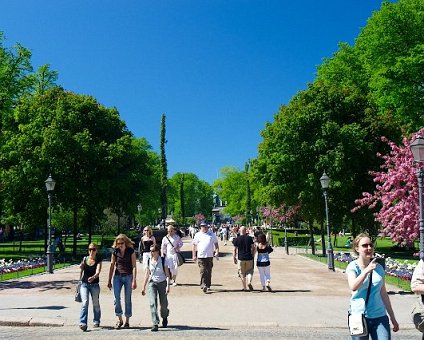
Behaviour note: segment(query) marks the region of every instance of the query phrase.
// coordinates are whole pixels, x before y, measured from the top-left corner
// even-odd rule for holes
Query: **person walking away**
[[[270,262],[269,253],[273,252],[273,248],[267,243],[266,239],[266,235],[263,233],[258,233],[257,236],[258,243],[256,248],[257,254],[257,258],[256,263],[259,274],[262,287],[263,291],[267,290],[271,292],[272,290],[270,284],[271,277],[270,272]]]
[[[200,231],[196,233],[193,239],[192,244],[192,257],[194,262],[198,261],[197,262],[200,269],[200,287],[205,293],[210,290],[211,284],[212,273],[213,263],[213,257],[219,258],[219,249],[218,240],[215,234],[211,232],[209,232],[207,222],[201,222],[200,227]]]
[[[139,246],[140,261],[143,265],[143,269],[144,271],[147,267],[147,263],[150,257],[150,247],[156,245],[156,240],[150,227],[144,227],[143,230],[143,235],[140,239]]]
[[[352,246],[354,253],[359,256],[357,259],[349,263],[346,269],[349,287],[351,289],[350,310],[351,313],[364,313],[368,328],[369,336],[361,337],[357,337],[353,336],[352,339],[369,339],[370,335],[372,340],[380,340],[391,339],[391,334],[389,320],[389,316],[395,333],[399,330],[399,325],[395,317],[388,294],[386,289],[384,277],[385,273],[384,268],[378,263],[374,257],[374,248],[370,238],[367,234],[362,233],[354,239]],[[368,302],[365,304],[369,284],[371,285]]]
[[[93,243],[90,243],[88,249],[88,256],[84,257],[80,265],[82,272],[82,276],[81,280],[82,282],[80,290],[82,301],[80,315],[79,326],[82,331],[87,331],[87,325],[89,302],[89,295],[91,295],[93,306],[93,327],[100,327],[101,311],[99,300],[100,291],[99,278],[102,266],[102,258],[97,252],[97,245]]]
[[[183,246],[183,242],[181,238],[176,234],[174,226],[170,224],[167,228],[168,233],[162,240],[161,251],[162,257],[165,257],[166,266],[168,267],[172,277],[172,285],[177,286],[176,279],[178,272],[177,252],[180,252],[180,248]]]
[[[118,318],[115,328],[119,330],[122,326],[125,328],[129,328],[129,320],[132,315],[132,303],[131,299],[132,295],[132,289],[137,289],[136,278],[137,274],[136,265],[136,257],[133,242],[124,234],[119,234],[115,239],[112,247],[114,250],[112,254],[109,273],[108,286],[109,290],[113,287],[115,314]],[[122,287],[124,287],[125,314],[126,320],[124,325],[123,321],[122,314],[121,295]],[[112,277],[113,279],[113,286],[112,283]]]
[[[248,287],[250,291],[253,291],[252,280],[254,269],[254,265],[255,247],[254,243],[253,238],[247,235],[247,231],[245,226],[241,226],[239,230],[239,235],[233,241],[234,248],[233,249],[233,253],[234,263],[238,265],[238,273],[241,278],[244,292]]]
[[[419,300],[417,303],[422,305],[424,302],[424,262],[421,258],[414,270],[411,280],[411,288],[412,292],[414,292]],[[424,340],[424,333],[423,331],[422,338]]]
[[[159,297],[160,308],[160,312],[163,327],[166,328],[168,324],[168,318],[169,314],[167,294],[169,293],[170,287],[170,274],[169,269],[165,264],[165,258],[159,256],[160,250],[158,244],[150,247],[151,256],[145,271],[145,277],[142,292],[143,297],[146,293],[146,286],[148,283],[148,291],[150,308],[153,325],[151,331],[155,332],[158,331],[159,320],[158,311],[158,299]]]

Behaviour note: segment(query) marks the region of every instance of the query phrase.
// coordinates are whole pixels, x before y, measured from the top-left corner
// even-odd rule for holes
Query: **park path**
[[[255,292],[242,292],[240,279],[232,259],[232,245],[225,246],[220,242],[220,261],[214,261],[211,292],[206,294],[199,289],[199,271],[197,265],[191,261],[191,247],[189,238],[185,238],[182,250],[188,261],[180,267],[177,280],[178,286],[172,287],[169,297],[170,311],[169,324],[197,327],[206,326],[210,327],[253,326],[302,327],[306,323],[311,327],[329,327],[346,328],[346,312],[348,308],[349,294],[345,274],[340,271],[332,272],[327,270],[326,265],[306,258],[298,254],[285,255],[284,248],[276,247],[271,256],[272,293],[260,291],[259,275],[255,271],[253,284]],[[73,301],[74,287],[79,275],[78,265],[60,270],[56,270],[53,274],[44,274],[0,283],[0,325],[14,324],[51,325],[78,325],[80,304]],[[138,288],[133,293],[133,315],[130,326],[137,327],[149,327],[151,323],[147,297],[141,295],[142,273],[138,262]],[[403,293],[396,288],[389,287],[392,303],[401,328],[412,328],[409,313],[414,300],[414,295]],[[104,261],[100,280],[101,288],[102,326],[113,326],[115,321],[112,292],[106,287],[109,268],[109,261]],[[89,319],[93,316],[90,309]]]

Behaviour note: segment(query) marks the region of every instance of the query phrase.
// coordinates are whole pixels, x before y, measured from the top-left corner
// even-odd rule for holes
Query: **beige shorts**
[[[238,268],[239,272],[242,277],[246,277],[247,274],[253,275],[254,269],[254,260],[249,260],[247,261],[243,260],[239,260],[238,263]]]

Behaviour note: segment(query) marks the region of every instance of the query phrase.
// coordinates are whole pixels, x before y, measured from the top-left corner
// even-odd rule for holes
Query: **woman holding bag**
[[[162,239],[161,252],[162,257],[165,257],[165,262],[167,267],[168,267],[172,277],[172,285],[177,286],[176,279],[178,272],[178,259],[177,254],[180,250],[183,245],[182,239],[176,234],[175,229],[173,225],[168,225],[167,230],[168,232],[166,236]]]
[[[353,243],[353,251],[359,258],[349,263],[346,269],[349,287],[352,292],[350,303],[350,313],[355,314],[364,313],[368,331],[367,335],[360,337],[352,336],[352,339],[369,339],[369,335],[374,340],[387,340],[391,339],[389,316],[395,333],[399,330],[399,325],[395,317],[386,288],[384,279],[385,271],[381,264],[378,263],[374,257],[374,247],[368,235],[363,233],[356,237]]]
[[[99,327],[100,324],[101,312],[99,301],[100,288],[99,283],[99,277],[102,266],[102,259],[97,253],[97,245],[93,243],[90,243],[88,250],[89,255],[84,258],[80,265],[82,273],[81,281],[82,281],[80,290],[82,301],[80,316],[79,326],[82,331],[87,331],[87,325],[89,301],[89,294],[91,295],[93,306],[93,319],[94,327]]]

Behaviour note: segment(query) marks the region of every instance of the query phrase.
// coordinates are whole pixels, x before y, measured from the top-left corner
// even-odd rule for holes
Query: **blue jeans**
[[[98,325],[100,324],[101,312],[100,305],[99,301],[100,287],[98,283],[93,284],[87,283],[82,283],[80,290],[81,294],[82,302],[80,316],[80,325],[87,325],[88,314],[89,302],[89,293],[92,299],[93,305],[93,315],[94,313],[93,323]]]
[[[152,320],[154,325],[158,325],[159,323],[158,309],[157,298],[159,297],[160,308],[160,312],[162,319],[167,318],[169,314],[168,305],[168,299],[167,301],[166,287],[167,285],[166,280],[161,282],[156,282],[150,281],[148,287],[149,301]]]
[[[115,311],[115,316],[122,316],[123,313],[121,303],[121,292],[123,285],[124,287],[125,311],[125,317],[132,317],[132,303],[131,299],[132,293],[132,280],[133,276],[131,273],[130,275],[124,276],[114,275],[113,282],[114,301]]]
[[[376,318],[366,318],[368,330],[369,335],[362,337],[352,337],[352,340],[369,340],[370,335],[372,340],[391,340],[390,325],[388,315],[382,317]]]

